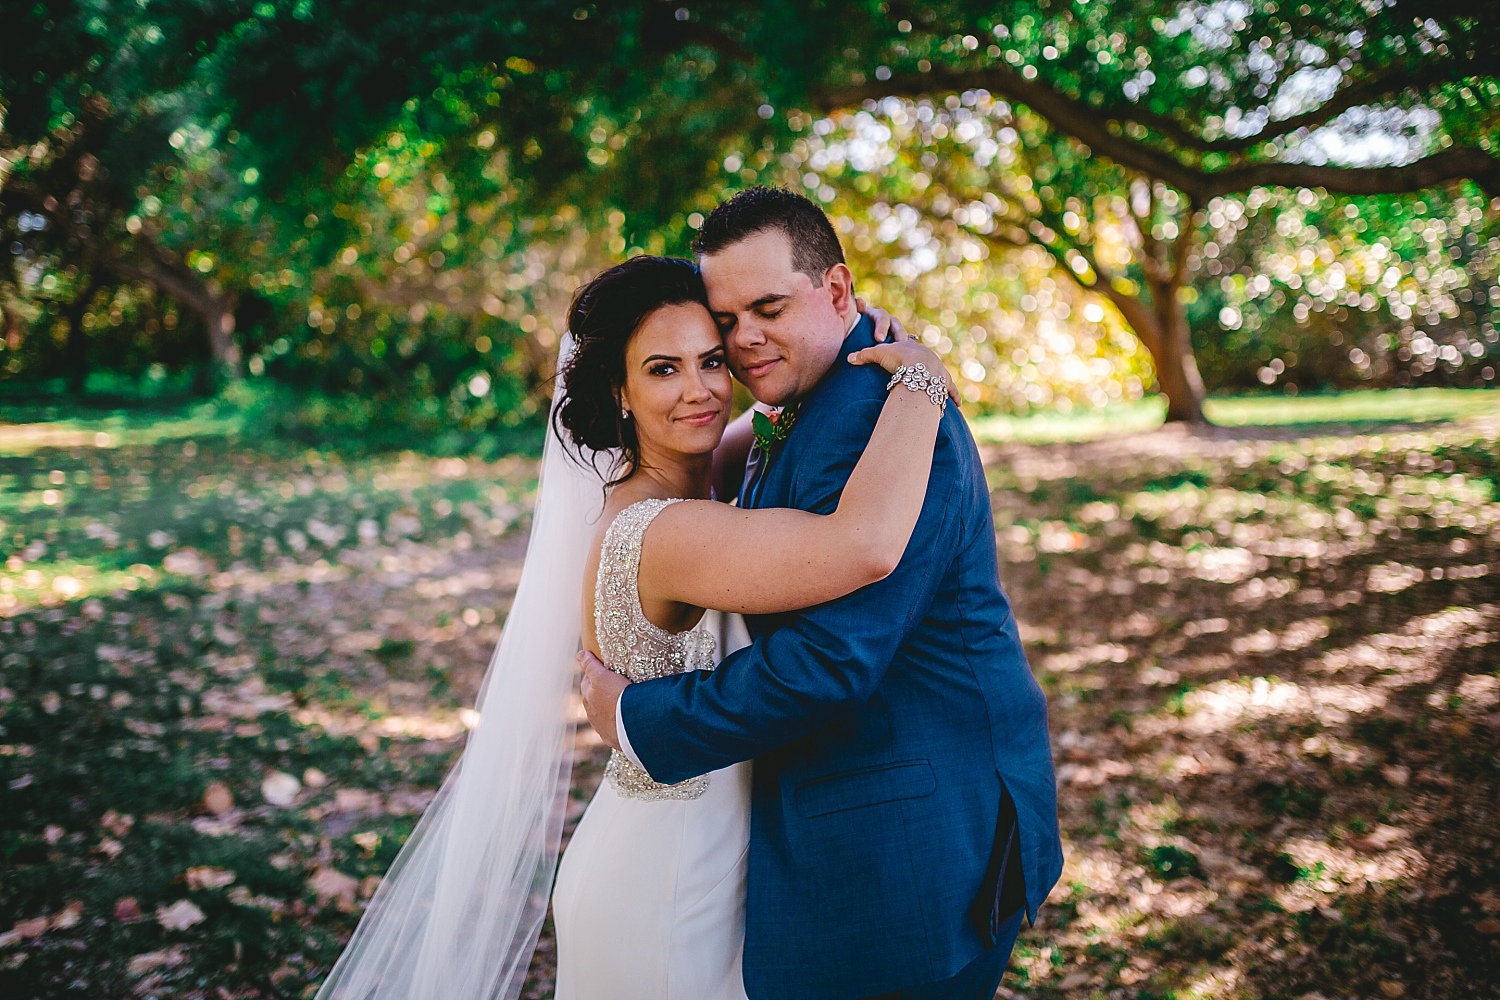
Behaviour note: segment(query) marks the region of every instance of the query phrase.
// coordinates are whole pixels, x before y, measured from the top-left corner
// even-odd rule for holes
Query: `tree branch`
[[[1201,201],[1220,195],[1243,191],[1256,186],[1320,187],[1332,193],[1364,195],[1411,193],[1440,184],[1468,179],[1480,185],[1492,196],[1500,196],[1500,160],[1476,147],[1454,146],[1401,166],[1352,168],[1276,161],[1248,164],[1223,171],[1202,173],[1199,182],[1180,188]]]
[[[1321,187],[1334,193],[1357,194],[1405,193],[1456,180],[1472,179],[1493,196],[1500,196],[1500,160],[1475,147],[1453,147],[1399,167],[1335,167],[1279,161],[1243,164],[1214,172],[1183,161],[1171,153],[1124,135],[1107,111],[1092,108],[1037,81],[1027,81],[1009,67],[997,66],[982,70],[956,70],[937,66],[929,73],[901,73],[881,82],[872,82],[853,87],[831,88],[812,95],[825,108],[847,107],[884,96],[925,94],[978,89],[1004,94],[1031,107],[1059,129],[1086,144],[1095,153],[1176,187],[1201,203],[1216,196],[1242,191],[1255,186]]]
[[[1241,154],[1262,143],[1305,129],[1312,129],[1327,123],[1350,108],[1366,105],[1405,91],[1426,91],[1436,84],[1461,80],[1476,72],[1470,60],[1454,61],[1421,67],[1415,72],[1398,69],[1356,83],[1337,91],[1326,101],[1317,107],[1290,117],[1268,122],[1265,128],[1253,134],[1210,141],[1175,118],[1132,105],[1116,103],[1104,109],[1111,117],[1124,121],[1133,121],[1157,132],[1183,149],[1206,153]]]

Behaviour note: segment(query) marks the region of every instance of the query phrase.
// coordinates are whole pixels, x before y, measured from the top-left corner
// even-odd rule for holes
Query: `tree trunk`
[[[150,282],[196,315],[204,325],[212,358],[215,378],[236,381],[241,377],[239,348],[234,342],[236,294],[232,291],[220,289],[217,282],[205,283],[198,274],[142,236],[137,236],[137,242],[146,252],[144,260],[120,261],[115,266],[121,273]]]
[[[240,377],[240,352],[233,338],[236,323],[234,311],[236,300],[234,294],[227,292],[211,292],[205,304],[203,319],[208,329],[211,354],[218,373],[232,381]]]
[[[1193,353],[1185,308],[1174,289],[1163,289],[1156,295],[1155,310],[1159,329],[1157,350],[1152,351],[1159,387],[1168,400],[1166,422],[1206,423],[1203,407],[1205,388]]]
[[[1185,310],[1170,282],[1149,281],[1152,303],[1148,303],[1102,284],[1094,289],[1104,293],[1116,306],[1152,358],[1159,389],[1168,401],[1166,421],[1200,424],[1207,422],[1202,407],[1205,391],[1192,350]]]
[[[82,286],[63,312],[68,325],[68,331],[65,352],[68,371],[68,389],[73,396],[81,396],[85,391],[88,372],[88,341],[83,326],[83,320],[95,290],[94,282],[90,281]]]

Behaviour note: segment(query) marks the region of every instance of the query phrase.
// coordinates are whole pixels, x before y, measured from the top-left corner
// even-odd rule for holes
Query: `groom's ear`
[[[824,283],[828,290],[833,305],[837,312],[846,319],[856,307],[852,273],[845,263],[841,262],[829,268],[824,277]]]

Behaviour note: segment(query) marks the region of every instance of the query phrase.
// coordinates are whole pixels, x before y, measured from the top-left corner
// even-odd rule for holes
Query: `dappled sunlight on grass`
[[[1481,997],[1500,984],[1500,867],[1495,863],[1493,803],[1500,794],[1500,654],[1500,504],[1496,504],[1500,419],[1483,414],[1420,427],[1414,419],[1313,435],[1155,432],[1067,446],[1004,445],[988,452],[1005,581],[1051,704],[1068,865],[1039,928],[1022,936],[1010,985],[1018,995],[1085,997]]]
[[[6,819],[0,830],[8,871],[0,898],[0,991],[7,995],[179,995],[211,980],[229,996],[298,996],[325,971],[473,725],[472,700],[514,586],[534,482],[534,463],[522,459],[488,463],[407,455],[356,461],[322,453],[266,454],[211,440],[101,448],[79,447],[0,459],[8,559],[0,573],[0,784]]]
[[[1033,665],[1049,695],[1068,867],[1038,926],[1022,935],[1005,988],[1014,996],[1122,999],[1489,996],[1500,981],[1500,870],[1494,849],[1500,734],[1500,418],[1482,415],[1442,421],[1182,433],[1169,429],[1074,443],[987,447],[1003,573]],[[0,847],[9,861],[0,901],[0,994],[17,995],[304,997],[325,971],[475,722],[470,707],[520,575],[535,464],[251,448],[201,436],[102,447],[80,444],[0,457],[0,539]],[[568,830],[598,785],[607,752],[587,726],[579,731]],[[555,952],[546,931],[524,996],[550,996]]]
[[[1500,393],[1490,389],[1460,389],[1422,388],[1343,392],[1292,397],[1279,395],[1249,396],[1211,399],[1206,402],[1206,415],[1213,424],[1226,426],[1384,422],[1416,422],[1445,421],[1500,412]]]
[[[45,448],[111,448],[155,445],[174,440],[221,438],[239,433],[244,423],[242,416],[231,408],[210,401],[185,407],[174,406],[162,411],[148,408],[90,411],[52,406],[6,407],[4,420],[0,422],[0,456],[26,455]]]

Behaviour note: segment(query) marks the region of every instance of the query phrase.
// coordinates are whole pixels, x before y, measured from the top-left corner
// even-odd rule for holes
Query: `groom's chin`
[[[792,393],[788,386],[781,384],[781,380],[770,377],[754,378],[738,377],[738,381],[743,385],[757,401],[768,406],[779,407],[791,401]]]

